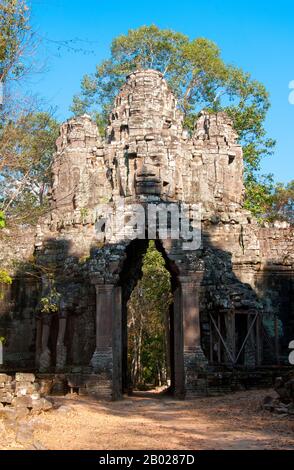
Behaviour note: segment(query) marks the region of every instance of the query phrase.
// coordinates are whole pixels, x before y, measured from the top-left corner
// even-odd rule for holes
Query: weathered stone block
[[[15,374],[15,380],[16,382],[33,383],[35,380],[35,375],[31,373],[20,373],[20,372]]]
[[[11,404],[15,407],[17,408],[19,407],[32,408],[32,399],[31,397],[27,395],[28,396],[18,396],[14,398],[13,399]]]
[[[38,413],[42,411],[48,411],[52,409],[53,408],[53,404],[48,400],[43,397],[43,398],[32,399],[32,408],[33,412],[37,412]]]
[[[12,377],[11,376],[6,374],[0,373],[0,383],[8,383],[12,381]]]

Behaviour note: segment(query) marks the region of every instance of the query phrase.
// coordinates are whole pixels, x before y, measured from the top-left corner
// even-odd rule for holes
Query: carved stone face
[[[138,71],[129,76],[127,82],[116,99],[115,107],[110,117],[108,132],[108,140],[116,150],[116,161],[118,165],[119,180],[118,184],[125,194],[132,195],[155,195],[170,198],[174,197],[175,189],[174,176],[175,170],[174,153],[173,149],[177,147],[177,142],[181,134],[176,117],[176,102],[174,97],[160,73],[155,71]]]
[[[135,181],[135,186],[136,194],[141,195],[147,194],[145,195],[151,194],[160,195],[162,187],[162,182],[160,174],[161,162],[158,157],[153,158],[148,155],[148,156],[137,158],[135,162],[136,166]]]
[[[141,195],[146,195],[150,194],[170,198],[174,197],[175,187],[175,181],[174,176],[175,166],[171,160],[168,160],[166,151],[160,151],[160,148],[156,154],[150,154],[144,157],[136,158],[135,184],[136,194]]]

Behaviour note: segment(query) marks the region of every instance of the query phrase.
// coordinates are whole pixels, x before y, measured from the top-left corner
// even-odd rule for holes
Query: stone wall
[[[5,269],[13,278],[13,284],[1,286],[2,298],[0,301],[0,336],[5,338],[4,352],[5,362],[8,367],[16,368],[27,367],[34,367],[34,355],[35,321],[34,309],[39,295],[39,286],[34,277],[27,275],[25,267],[28,261],[32,262],[34,258],[35,242],[36,229],[26,226],[22,226],[11,230],[5,229],[1,230],[0,237],[0,263],[1,269]]]
[[[1,373],[0,376],[0,413],[2,408],[5,412],[15,412],[19,418],[26,416],[25,415],[30,411],[39,413],[43,411],[47,411],[52,408],[52,403],[42,397],[44,393],[40,384],[36,379],[35,375],[31,373],[17,373],[13,376]]]
[[[177,101],[160,73],[150,70],[131,74],[116,99],[114,108],[109,117],[106,141],[101,140],[96,124],[86,115],[70,120],[62,125],[53,170],[52,204],[53,212],[50,223],[67,223],[91,220],[92,215],[90,209],[101,203],[106,203],[121,195],[126,201],[136,200],[147,201],[161,200],[170,201],[201,202],[205,211],[211,216],[216,212],[231,212],[241,207],[244,195],[242,148],[236,143],[237,136],[229,119],[222,112],[215,115],[202,113],[196,123],[194,132],[191,139],[182,127],[183,117],[177,108]]]
[[[18,265],[27,260],[33,257],[35,246],[36,228],[24,225],[23,226],[15,227],[11,229],[2,229],[0,233],[0,263],[1,269],[6,269],[10,273],[14,273],[18,269]]]

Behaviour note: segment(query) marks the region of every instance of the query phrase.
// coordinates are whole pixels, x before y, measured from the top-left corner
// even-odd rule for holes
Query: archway
[[[183,342],[182,335],[182,321],[179,297],[180,295],[178,275],[177,269],[168,257],[160,241],[156,240],[153,245],[159,253],[163,260],[164,265],[170,276],[170,291],[171,299],[167,315],[167,321],[165,325],[165,333],[168,334],[168,346],[166,352],[167,356],[169,381],[169,391],[176,396],[182,397],[184,392]],[[129,392],[133,385],[132,376],[130,369],[130,361],[128,361],[128,354],[130,350],[130,332],[128,329],[128,305],[130,309],[131,296],[138,283],[142,277],[142,268],[144,257],[148,249],[150,240],[142,240],[136,239],[129,244],[126,251],[126,257],[120,275],[120,279],[122,306],[122,390],[123,393]]]

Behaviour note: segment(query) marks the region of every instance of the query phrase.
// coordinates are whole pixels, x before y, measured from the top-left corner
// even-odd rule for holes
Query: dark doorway
[[[120,283],[122,291],[122,393],[130,393],[137,389],[149,389],[158,385],[172,393],[175,391],[175,370],[179,370],[175,363],[181,355],[181,351],[175,352],[182,344],[180,339],[181,329],[175,330],[175,315],[179,322],[179,309],[175,308],[175,295],[178,290],[178,278],[175,268],[168,258],[160,241],[140,240],[133,240],[127,248],[127,255],[120,276]],[[152,269],[156,265],[156,272]],[[142,348],[138,352],[138,346]],[[162,294],[162,298],[158,297]]]

